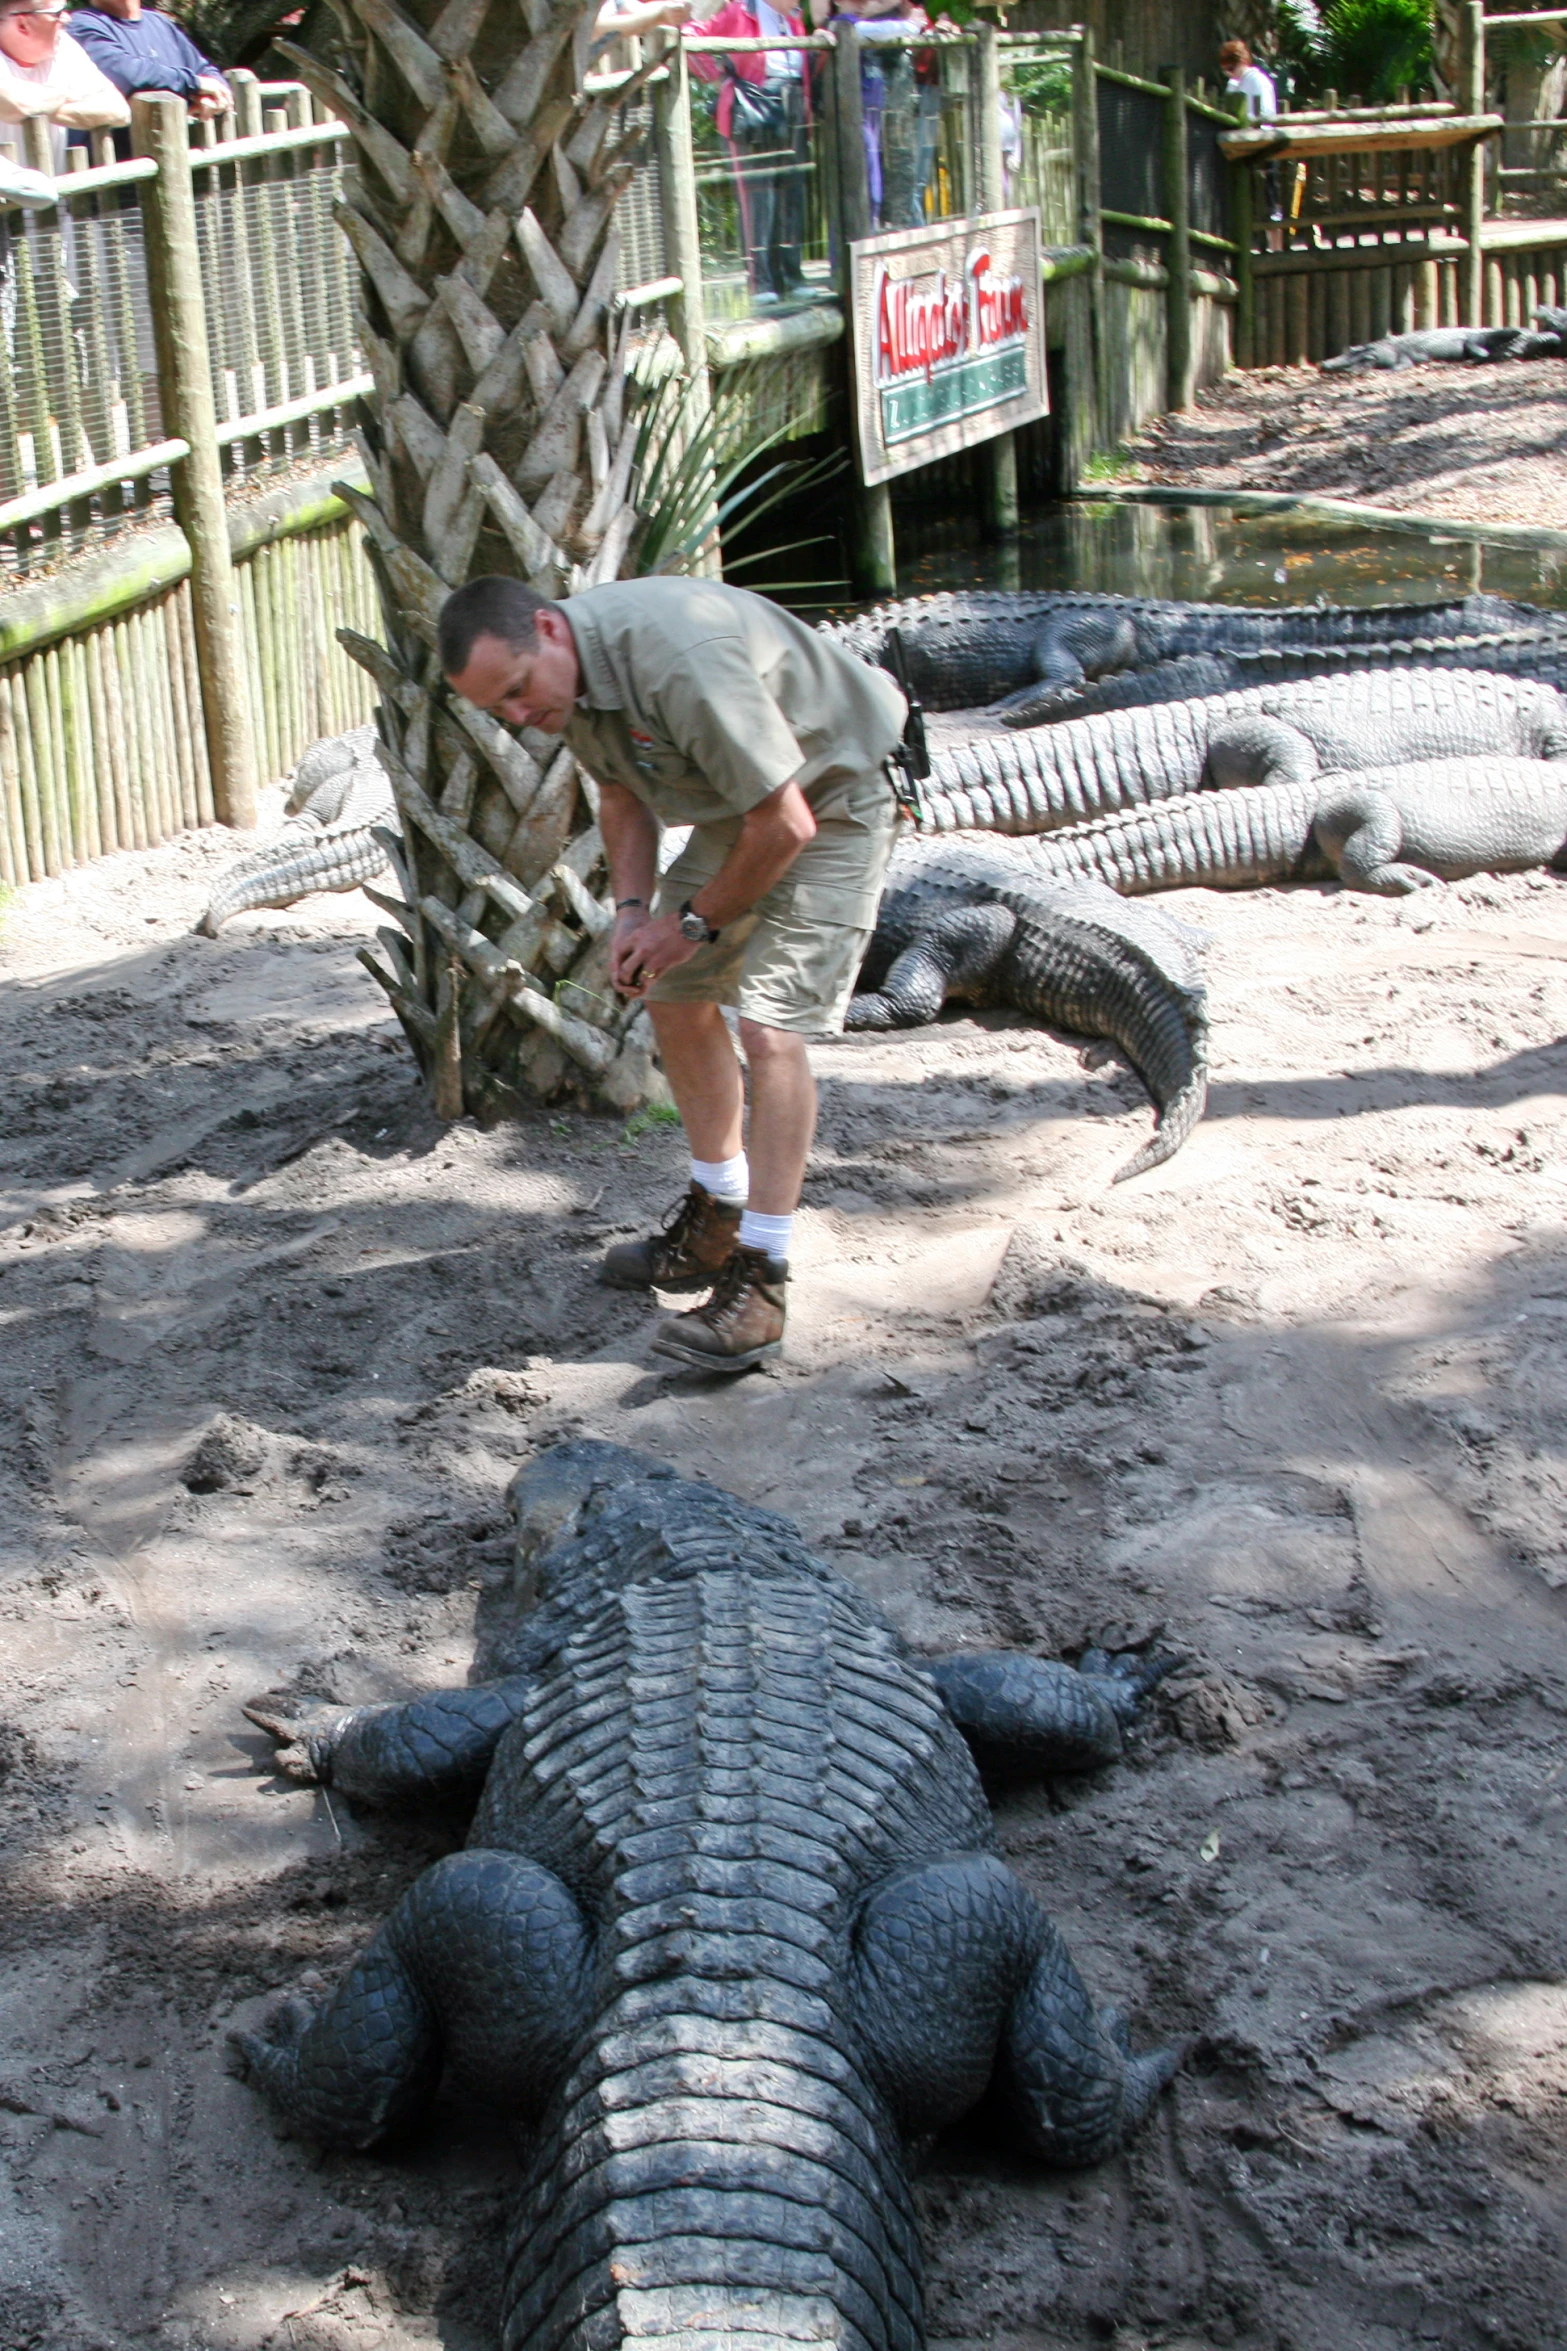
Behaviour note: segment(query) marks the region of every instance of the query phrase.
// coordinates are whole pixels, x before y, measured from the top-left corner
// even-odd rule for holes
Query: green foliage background
[[[1343,101],[1353,96],[1369,103],[1392,103],[1402,88],[1419,97],[1431,92],[1434,49],[1432,0],[1328,0],[1320,9],[1309,0],[1278,0],[1278,54],[1289,75],[1292,99],[1317,98],[1334,89]]]

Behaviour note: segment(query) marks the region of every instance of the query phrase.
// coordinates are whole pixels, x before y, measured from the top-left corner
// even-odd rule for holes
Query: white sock
[[[749,1192],[749,1168],[746,1154],[742,1151],[726,1161],[709,1163],[693,1158],[691,1162],[691,1178],[716,1198],[729,1204],[744,1204]]]
[[[788,1261],[793,1215],[769,1215],[746,1208],[741,1219],[738,1238],[739,1246],[765,1250],[770,1257]]]

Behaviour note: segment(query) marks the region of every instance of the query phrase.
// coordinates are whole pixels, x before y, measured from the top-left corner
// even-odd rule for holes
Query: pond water
[[[983,545],[971,520],[950,512],[934,516],[898,506],[899,594],[968,587],[1089,590],[1128,595],[1258,604],[1407,602],[1439,599],[1479,589],[1528,602],[1567,608],[1567,548],[1519,547],[1452,535],[1435,522],[1428,530],[1389,530],[1287,513],[1256,515],[1216,506],[1171,506],[1088,499],[1062,502],[1031,512],[1014,543]]]

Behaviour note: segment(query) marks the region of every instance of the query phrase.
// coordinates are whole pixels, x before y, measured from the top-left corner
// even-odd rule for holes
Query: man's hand
[[[654,979],[690,959],[697,951],[697,944],[684,936],[677,913],[651,916],[634,907],[617,916],[610,971],[612,984],[620,994],[628,997],[641,996]]]
[[[226,81],[219,77],[203,76],[198,79],[197,94],[188,101],[188,113],[198,119],[209,119],[232,111],[234,102],[232,93]]]

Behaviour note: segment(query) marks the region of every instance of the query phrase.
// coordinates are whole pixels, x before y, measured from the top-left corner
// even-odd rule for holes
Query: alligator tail
[[[928,830],[939,832],[980,829],[1007,835],[1035,835],[1198,787],[1204,771],[1212,703],[1187,700],[1127,711],[1109,711],[1068,726],[1048,727],[1008,736],[980,736],[937,755],[925,791]]]
[[[1311,877],[1312,826],[1320,794],[1312,785],[1277,784],[1188,793],[1060,831],[1032,845],[1032,865],[1043,880],[1090,874],[1128,897],[1179,887],[1236,888]]]
[[[206,936],[215,936],[222,923],[237,913],[259,907],[286,907],[312,892],[348,890],[377,875],[387,864],[386,854],[369,823],[328,832],[312,821],[288,824],[273,840],[237,862],[214,895],[197,927]]]
[[[1153,1135],[1111,1177],[1112,1184],[1120,1184],[1170,1160],[1182,1147],[1203,1116],[1207,1097],[1208,1073],[1205,1057],[1194,1069],[1190,1080],[1179,1092],[1164,1103]]]
[[[504,2351],[707,2351],[724,2342],[776,2351],[921,2351],[922,2313],[916,2221],[891,2121],[830,2040],[809,2029],[810,1999],[783,1980],[761,2004],[769,2019],[745,2015],[749,1986],[664,1978],[622,2002],[622,2021],[582,2063],[534,2160],[502,2292]]]

